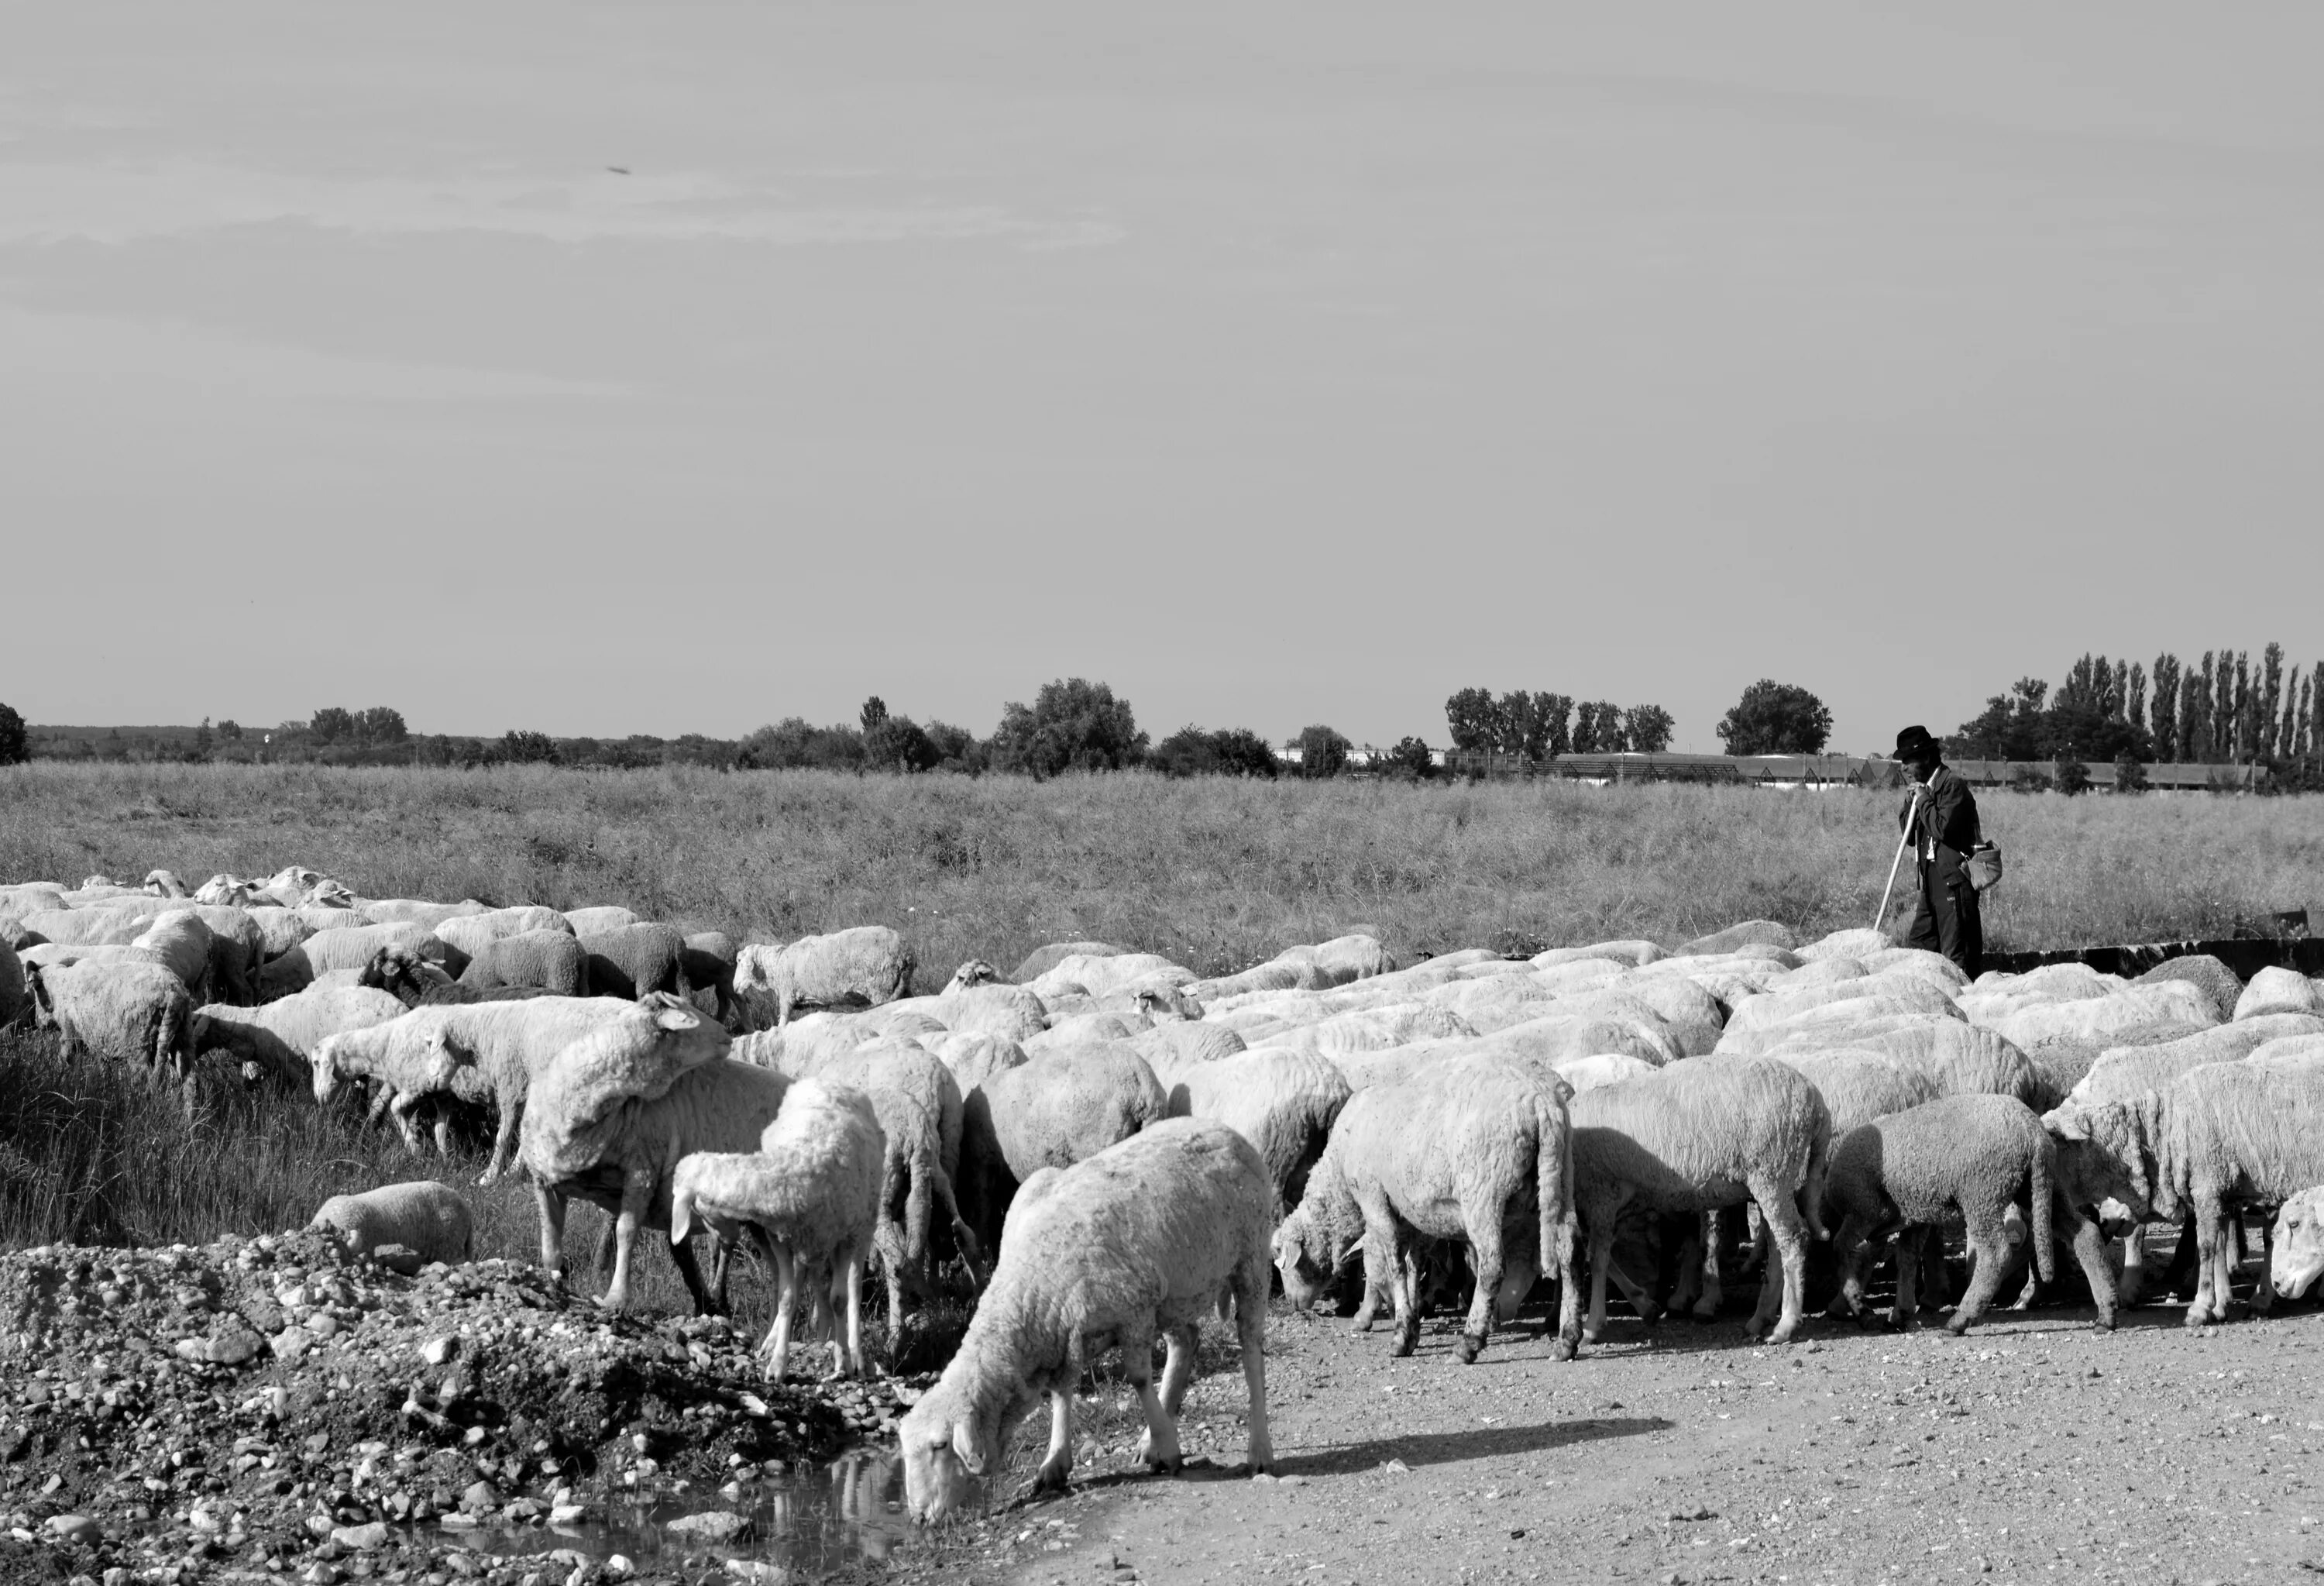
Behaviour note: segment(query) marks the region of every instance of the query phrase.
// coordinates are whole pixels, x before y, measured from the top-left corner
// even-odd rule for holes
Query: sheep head
[[[1282,1281],[1285,1296],[1300,1314],[1309,1312],[1339,1268],[1341,1253],[1331,1250],[1325,1231],[1317,1227],[1312,1213],[1304,1205],[1291,1213],[1278,1227],[1272,1240],[1272,1257]]]
[[[899,1426],[899,1436],[904,1468],[907,1510],[919,1525],[931,1525],[961,1509],[968,1500],[972,1480],[983,1475],[991,1463],[994,1426],[987,1425],[973,1403],[964,1403],[951,1381],[940,1381],[909,1411]]]
[[[974,986],[996,982],[999,978],[996,969],[990,964],[978,958],[962,963],[946,986],[947,991],[964,990]]]
[[[174,872],[166,869],[157,869],[149,872],[143,884],[143,890],[150,895],[174,898],[182,898],[188,896],[187,889]]]
[[[57,1023],[52,993],[46,982],[46,965],[26,962],[22,967],[25,991],[32,1012],[34,1027],[40,1028],[53,1028]]]
[[[2270,1278],[2275,1295],[2292,1300],[2305,1292],[2324,1274],[2324,1187],[2304,1189],[2283,1202],[2273,1226]]]
[[[340,1061],[342,1036],[335,1034],[325,1037],[318,1043],[310,1056],[313,1092],[318,1104],[328,1104],[341,1078],[354,1076],[342,1071]]]
[[[307,899],[311,904],[330,908],[352,908],[355,901],[355,893],[337,881],[326,878],[318,880]]]
[[[115,887],[120,884],[111,878],[102,874],[95,874],[84,878],[80,882],[78,890],[82,890],[102,887]]]

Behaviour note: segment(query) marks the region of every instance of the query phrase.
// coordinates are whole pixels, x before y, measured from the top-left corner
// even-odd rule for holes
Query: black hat
[[[1904,761],[1937,754],[1941,748],[1923,725],[1915,724],[1906,727],[1897,734],[1895,748],[1895,757]]]

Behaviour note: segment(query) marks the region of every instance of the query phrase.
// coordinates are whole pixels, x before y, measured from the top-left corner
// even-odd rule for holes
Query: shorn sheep
[[[1395,1303],[1394,1356],[1413,1353],[1419,1328],[1418,1244],[1422,1240],[1466,1241],[1475,1267],[1476,1286],[1457,1352],[1464,1365],[1477,1360],[1498,1313],[1512,1312],[1539,1274],[1555,1274],[1562,1283],[1556,1358],[1572,1359],[1581,1331],[1573,1273],[1573,1172],[1563,1082],[1488,1054],[1443,1059],[1400,1082],[1370,1087],[1345,1103],[1300,1206],[1276,1233],[1271,1249],[1287,1296],[1304,1310],[1346,1258],[1348,1239],[1360,1222],[1368,1296],[1385,1288]]]
[[[863,1373],[860,1293],[881,1213],[886,1142],[869,1096],[849,1086],[810,1078],[793,1083],[752,1153],[696,1152],[681,1158],[673,1172],[669,1231],[673,1247],[682,1247],[697,1216],[727,1250],[740,1243],[745,1230],[758,1238],[777,1275],[779,1296],[774,1323],[760,1351],[769,1381],[782,1381],[795,1313],[803,1292],[813,1300],[828,1292],[835,1277],[845,1287],[844,1331],[833,1338],[834,1376]]]
[[[673,926],[634,922],[612,928],[584,934],[577,941],[587,964],[587,990],[590,994],[632,999],[658,991],[687,1000],[692,990],[686,966],[687,941]]]
[[[965,1100],[959,1193],[968,1223],[984,1248],[994,1248],[1015,1187],[1041,1166],[1071,1166],[1167,1116],[1167,1096],[1148,1065],[1130,1049],[1115,1042],[1043,1053],[1025,1065],[991,1074]]]
[[[1801,1323],[1808,1235],[1821,1232],[1820,1211],[1830,1134],[1829,1109],[1811,1082],[1789,1065],[1763,1057],[1695,1058],[1577,1094],[1571,1102],[1576,1203],[1591,1250],[1591,1298],[1583,1339],[1594,1342],[1602,1332],[1617,1219],[1629,1207],[1666,1213],[1714,1211],[1748,1197],[1771,1230],[1780,1260],[1769,1263],[1750,1332],[1775,1343],[1788,1341]]]
[[[1915,1279],[1928,1231],[1958,1219],[1963,1225],[1973,1262],[1970,1281],[1946,1326],[1958,1336],[1980,1318],[1997,1293],[2010,1253],[2003,1220],[2013,1203],[2024,1208],[2035,1271],[2046,1281],[2053,1268],[2053,1218],[2062,1220],[2098,1306],[2098,1326],[2111,1330],[2116,1323],[2114,1281],[2096,1224],[2084,1220],[2067,1196],[2057,1194],[2056,1146],[2031,1110],[2012,1097],[1967,1094],[1933,1100],[1853,1129],[1832,1145],[1825,1214],[1840,1213],[1834,1248],[1843,1271],[1842,1290],[1832,1309],[1865,1317],[1863,1273],[1874,1242],[1898,1236],[1897,1282],[1890,1325],[1905,1326],[1916,1313]]]
[[[906,994],[916,962],[908,945],[890,927],[872,926],[805,937],[786,945],[754,945],[738,950],[733,982],[736,996],[753,1025],[784,1027],[799,1007],[831,1008],[884,1004]]]
[[[1160,1471],[1183,1465],[1175,1422],[1195,1367],[1198,1320],[1232,1295],[1248,1400],[1248,1462],[1254,1475],[1271,1466],[1262,1344],[1269,1284],[1268,1242],[1275,1193],[1255,1149],[1231,1129],[1195,1120],[1167,1120],[1050,1177],[1013,1214],[993,1277],[942,1378],[907,1415],[899,1429],[908,1509],[919,1523],[935,1522],[962,1507],[971,1480],[997,1466],[1015,1426],[1044,1395],[1052,1407],[1050,1443],[1036,1476],[1037,1489],[1062,1489],[1073,1461],[1074,1395],[1090,1355],[1118,1344],[1125,1375],[1137,1388],[1147,1425],[1139,1457]],[[1152,1344],[1157,1332],[1169,1340],[1160,1393],[1152,1382]]]
[[[366,1255],[385,1245],[401,1245],[416,1252],[423,1261],[454,1264],[468,1261],[472,1252],[472,1216],[466,1202],[448,1186],[433,1181],[417,1181],[383,1185],[369,1192],[332,1196],[316,1213],[309,1227],[336,1231],[352,1252]]]
[[[58,1031],[67,1056],[84,1049],[144,1063],[157,1078],[165,1068],[180,1083],[191,1081],[195,1056],[191,1034],[193,1005],[180,979],[156,963],[93,962],[27,968],[25,980],[37,1026]]]
[[[2231,1300],[2233,1237],[2228,1216],[2246,1203],[2280,1202],[2324,1181],[2324,1065],[2292,1071],[2273,1071],[2246,1062],[2216,1065],[2190,1071],[2172,1083],[2162,1099],[2162,1185],[2156,1208],[2169,1216],[2177,1207],[2162,1204],[2166,1194],[2183,1205],[2195,1220],[2200,1281],[2184,1318],[2189,1327],[2226,1319]],[[2257,1309],[2268,1308],[2270,1286],[2263,1282],[2254,1295]]]
[[[543,930],[521,933],[490,941],[472,957],[458,977],[460,984],[482,991],[503,987],[538,987],[560,995],[580,997],[592,991],[588,957],[581,943],[568,932]]]
[[[252,1064],[282,1080],[295,1083],[309,1076],[314,1051],[325,1038],[346,1030],[370,1028],[401,1017],[406,1010],[399,1000],[385,991],[359,987],[310,990],[254,1009],[215,1003],[195,1010],[191,1037],[196,1054],[222,1048],[239,1063]]]

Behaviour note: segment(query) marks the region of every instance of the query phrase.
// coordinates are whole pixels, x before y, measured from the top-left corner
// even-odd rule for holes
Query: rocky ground
[[[617,1319],[551,1286],[536,1268],[503,1261],[424,1268],[407,1251],[356,1259],[323,1235],[300,1234],[161,1250],[48,1247],[0,1257],[0,1580],[88,1581],[102,1586],[229,1581],[485,1582],[485,1586],[586,1586],[604,1580],[776,1580],[781,1570],[751,1560],[752,1491],[890,1428],[899,1408],[894,1386],[763,1385],[747,1341],[722,1320]],[[707,1511],[651,1560],[595,1556],[572,1544],[612,1507],[658,1497]]]
[[[1386,1331],[1351,1339],[1343,1322],[1277,1314],[1267,1334],[1277,1476],[1243,1476],[1242,1388],[1230,1352],[1209,1360],[1185,1413],[1195,1465],[1176,1480],[1137,1471],[1126,1391],[1101,1393],[1092,1408],[1102,1430],[1082,1452],[1074,1491],[959,1528],[945,1552],[902,1553],[899,1567],[944,1581],[1093,1582],[1617,1581],[1668,1583],[1914,1581],[2283,1582],[2324,1581],[2324,1318],[2304,1305],[2290,1314],[2187,1332],[2174,1306],[2136,1309],[2114,1334],[2092,1331],[2088,1309],[2007,1314],[1957,1340],[1935,1323],[1894,1334],[1813,1320],[1788,1347],[1753,1346],[1738,1323],[1613,1323],[1608,1343],[1558,1364],[1531,1329],[1499,1334],[1475,1367],[1455,1362],[1452,1322],[1433,1327],[1412,1359],[1390,1360]]]

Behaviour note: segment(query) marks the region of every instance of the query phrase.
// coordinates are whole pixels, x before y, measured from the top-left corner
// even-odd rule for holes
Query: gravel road
[[[1561,1366],[1526,1324],[1496,1340],[1473,1368],[1454,1361],[1455,1322],[1439,1321],[1409,1360],[1390,1360],[1385,1329],[1358,1339],[1339,1321],[1277,1313],[1268,1330],[1277,1477],[1242,1477],[1241,1385],[1229,1354],[1211,1360],[1187,1406],[1187,1452],[1216,1462],[1175,1480],[1135,1471],[1123,1390],[1101,1395],[1106,1445],[1084,1444],[1071,1496],[1012,1508],[957,1554],[945,1578],[1045,1582],[1633,1581],[1660,1582],[1940,1581],[2324,1581],[2324,1319],[2305,1305],[2285,1315],[2188,1333],[2174,1305],[2137,1309],[2114,1334],[2092,1331],[2087,1309],[2010,1314],[1957,1340],[1934,1323],[1897,1334],[1813,1320],[1792,1346],[1755,1347],[1737,1323],[1612,1323],[1608,1342]]]

